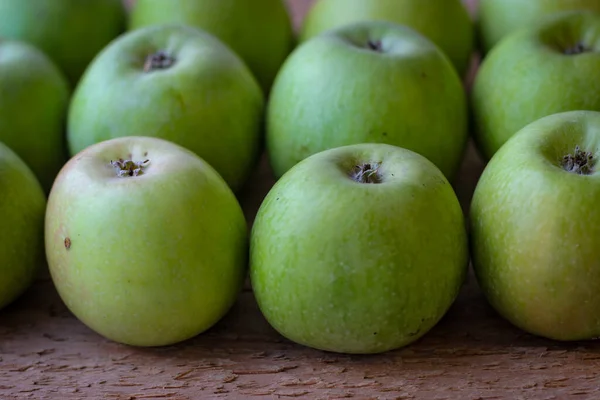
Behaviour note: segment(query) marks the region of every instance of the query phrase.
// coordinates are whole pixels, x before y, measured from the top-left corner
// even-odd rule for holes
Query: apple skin
[[[76,84],[79,78],[92,58],[106,45],[126,29],[126,10],[121,0],[54,0],[50,1],[28,0],[0,0],[0,37],[25,41],[31,43],[45,52],[61,69],[68,79],[72,87]]]
[[[581,175],[561,169],[562,156],[573,153],[576,145],[598,158],[600,147],[600,113],[595,111],[569,111],[544,117],[526,126],[510,139],[494,156],[486,167],[476,187],[470,210],[472,262],[480,286],[491,305],[512,324],[531,334],[564,341],[589,339],[600,336],[600,270],[597,263],[600,258],[600,211],[597,206],[600,195],[600,174],[595,171],[589,175]]]
[[[493,49],[483,61],[473,83],[471,96],[474,137],[482,156],[487,160],[514,134],[528,124],[547,115],[574,110],[600,110],[600,40],[600,15],[582,11],[560,13],[541,23],[511,34]],[[583,53],[568,55],[563,53],[564,46],[574,46],[579,39],[592,50]]]
[[[366,143],[330,149],[311,156],[296,165],[277,181],[262,203],[251,231],[250,258],[250,278],[259,308],[269,323],[283,336],[299,344],[322,350],[343,353],[366,354],[378,353],[406,346],[423,336],[441,319],[455,299],[464,280],[468,263],[468,246],[463,213],[452,187],[437,167],[425,158],[411,151],[386,144]],[[365,163],[379,163],[382,183],[359,183],[350,177],[353,167]]]
[[[233,304],[241,288],[247,269],[248,230],[242,210],[235,196],[220,175],[207,163],[187,149],[163,139],[148,137],[121,137],[90,146],[72,158],[61,171],[50,193],[45,223],[45,246],[51,276],[60,296],[70,311],[92,330],[114,341],[135,346],[157,346],[173,344],[195,336],[210,328],[225,315]],[[151,160],[143,174],[136,176],[118,177],[110,162],[121,158],[137,161]]]
[[[45,261],[44,244],[44,218],[46,206],[46,195],[32,171],[16,153],[0,141],[0,293],[0,309],[4,308],[24,293],[31,285],[36,274]]]
[[[460,0],[427,0],[427,6],[423,7],[423,0],[317,0],[309,10],[302,24],[299,40],[303,42],[327,30],[366,20],[382,20],[406,25],[418,31],[430,39],[447,54],[462,78],[468,69],[475,43],[474,23],[466,8]]]
[[[238,56],[214,36],[192,27],[176,25],[163,25],[143,28],[124,34],[104,49],[91,64],[74,92],[69,111],[67,138],[70,154],[74,155],[94,143],[131,134],[163,138],[176,143],[193,151],[216,169],[234,190],[239,189],[246,180],[258,158],[261,147],[265,102],[264,96],[252,73]],[[144,67],[147,57],[161,51],[176,59],[170,67],[145,72]]]
[[[505,37],[511,33],[522,28],[527,27],[540,22],[556,13],[573,10],[588,10],[600,13],[600,2],[594,0],[479,0],[477,18],[475,25],[477,41],[484,55]]]
[[[295,40],[290,16],[283,0],[163,0],[135,0],[130,11],[129,29],[132,30],[151,25],[181,23],[190,25],[204,30],[216,36],[238,54],[254,73],[265,94],[269,91],[277,71],[295,44]]]
[[[275,176],[279,177],[298,162],[310,155],[330,148],[366,142],[381,142],[409,149],[428,157],[451,181],[459,168],[468,137],[468,110],[465,92],[460,79],[447,57],[429,40],[409,27],[383,21],[368,21],[349,25],[326,32],[304,43],[293,52],[283,65],[275,81],[267,107],[266,144]],[[369,41],[382,43],[382,51],[367,49]]]
[[[40,50],[25,42],[10,40],[2,40],[0,46],[0,141],[10,147],[31,169],[41,184],[44,191],[48,193],[54,179],[62,166],[68,160],[65,145],[65,129],[68,106],[71,93],[66,78],[53,62]]]

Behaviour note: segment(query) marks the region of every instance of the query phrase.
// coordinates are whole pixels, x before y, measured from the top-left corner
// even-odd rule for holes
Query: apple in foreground
[[[136,346],[156,346],[173,344],[195,336],[210,328],[226,314],[236,299],[244,280],[247,264],[248,232],[243,212],[233,193],[222,178],[209,164],[187,149],[166,140],[150,137],[122,137],[92,145],[73,157],[61,171],[50,193],[45,223],[45,246],[51,276],[60,296],[70,311],[91,329],[113,341]]]
[[[53,0],[49,1],[41,0],[0,0],[0,37],[7,39],[16,39],[28,42],[43,50],[61,69],[68,79],[72,87],[75,85],[88,64],[99,51],[112,40],[124,31],[126,27],[126,13],[122,0]]]
[[[498,149],[514,134],[528,124],[542,117],[561,112],[577,110],[600,110],[600,43],[598,39],[600,31],[600,14],[583,11],[561,13],[541,23],[511,34],[495,47],[482,62],[472,89],[472,104],[474,123],[474,134],[478,147],[484,158],[489,160]]]
[[[494,156],[486,167],[477,185],[470,210],[472,253],[473,267],[482,290],[492,306],[507,320],[529,333],[557,340],[583,340],[600,337],[600,210],[597,203],[600,198],[600,174],[597,169],[597,160],[600,156],[600,111],[570,111],[544,117],[526,126],[510,139]]]
[[[46,197],[38,181],[32,171],[16,153],[0,141],[0,310],[11,303],[30,287],[37,272],[44,262],[44,219],[46,204]]]
[[[67,137],[70,154],[74,155],[94,143],[131,134],[162,138],[188,148],[213,166],[235,191],[242,186],[258,159],[262,136],[264,105],[264,96],[252,73],[238,56],[214,36],[191,27],[175,25],[163,25],[143,28],[124,34],[109,45],[96,57],[82,78],[73,96],[69,112]]]
[[[25,42],[10,40],[0,41],[0,140],[14,151],[27,165],[32,170],[45,192],[48,193],[54,179],[67,159],[65,140],[65,129],[70,93],[69,85],[63,74],[51,60],[40,50]]]
[[[435,165],[417,153],[387,144],[365,143],[326,150],[309,157],[292,168],[273,187],[261,205],[251,232],[250,259],[250,277],[258,305],[268,322],[283,336],[302,345],[331,352],[363,354],[384,352],[410,344],[426,334],[442,317],[454,301],[463,282],[468,264],[468,249],[465,223],[461,207],[451,185]]]
[[[349,25],[329,31],[317,36],[298,47],[285,62],[276,79],[267,105],[267,120],[266,143],[275,176],[279,177],[298,162],[310,155],[331,148],[367,142],[387,143],[412,150],[428,158],[451,180],[458,170],[468,137],[468,112],[466,96],[459,77],[446,56],[429,40],[412,29],[401,25],[382,21],[370,21]]]
[[[464,76],[470,64],[471,56],[474,46],[474,24],[467,10],[461,0],[427,0],[426,7],[421,0],[317,0],[308,11],[301,28],[300,40],[303,42],[325,31],[345,25],[367,20],[382,20],[406,25],[418,31],[430,39],[442,50],[447,54],[461,77]]]
[[[135,0],[132,7],[129,22],[129,29],[132,30],[151,25],[181,23],[196,27],[211,33],[216,36],[238,54],[251,69],[266,95],[279,68],[295,44],[295,40],[290,17],[284,1],[276,0]]]
[[[536,24],[558,12],[582,9],[600,12],[600,2],[596,0],[479,0],[476,27],[477,40],[484,54],[488,52],[506,36],[515,31]]]

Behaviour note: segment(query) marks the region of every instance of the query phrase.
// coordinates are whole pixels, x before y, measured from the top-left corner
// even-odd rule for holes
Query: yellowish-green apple
[[[277,181],[262,203],[251,231],[250,258],[250,278],[259,308],[269,323],[283,336],[302,345],[333,352],[363,354],[379,353],[407,346],[428,333],[438,322],[453,303],[464,280],[468,264],[468,251],[466,227],[461,207],[452,186],[437,167],[424,157],[409,150],[382,143],[364,143],[326,150],[304,159]]]
[[[70,159],[61,171],[50,193],[45,222],[45,245],[51,276],[60,296],[70,311],[92,330],[113,341],[135,346],[157,346],[173,344],[193,337],[209,329],[223,317],[234,303],[244,281],[247,265],[248,231],[243,212],[234,194],[219,174],[207,163],[192,152],[172,142],[157,138],[129,136],[108,140],[90,146]]]
[[[44,242],[44,220],[46,205],[46,196],[39,182],[31,170],[16,153],[0,141],[0,309],[4,308],[23,294],[31,285],[36,274],[45,263]]]
[[[600,13],[600,1],[596,0],[479,0],[476,24],[476,31],[477,41],[482,51],[486,53],[507,35],[518,29],[528,27],[552,16],[556,13],[573,10],[588,10]]]
[[[67,137],[70,154],[74,155],[92,144],[112,138],[135,135],[157,137],[172,141],[193,151],[216,169],[234,190],[238,190],[245,182],[258,158],[262,143],[265,97],[251,71],[233,51],[213,35],[192,27],[174,24],[144,27],[124,34],[107,46],[94,60],[85,73],[75,91],[69,109]]]
[[[68,107],[71,93],[65,76],[49,57],[39,49],[28,43],[14,40],[0,40],[0,141],[15,151],[34,173],[47,194],[55,177],[68,158],[65,142],[65,131]]]
[[[368,142],[381,142],[403,147],[421,154],[434,163],[449,179],[453,179],[460,165],[468,135],[468,111],[465,91],[459,76],[446,55],[426,37],[409,27],[385,21],[367,21],[348,25],[325,32],[303,43],[290,55],[279,72],[270,95],[267,110],[266,143],[274,173],[278,178],[298,162],[310,155],[333,147]]]
[[[303,42],[325,31],[352,23],[368,20],[382,20],[406,25],[418,31],[430,39],[447,54],[462,78],[469,67],[474,44],[474,23],[464,4],[459,0],[317,0],[309,10],[302,24],[299,40]]]
[[[600,173],[597,162],[600,157],[600,112],[583,110],[558,113],[544,117],[527,125],[506,142],[488,163],[476,187],[470,210],[472,261],[479,284],[491,305],[506,319],[528,333],[556,340],[586,340],[600,337],[600,210],[598,203],[600,196]]]
[[[284,0],[134,0],[129,21],[129,29],[132,30],[151,25],[180,23],[194,26],[215,35],[238,54],[242,58],[252,71],[266,94],[269,90],[277,71],[295,44],[295,40],[290,17]]]
[[[483,61],[475,78],[471,95],[474,135],[479,149],[485,159],[489,160],[498,149],[514,134],[528,124],[547,115],[572,110],[600,110],[600,21],[600,14],[584,11],[572,11],[557,14],[542,22],[514,32],[496,45]]]
[[[112,40],[123,32],[126,27],[126,10],[121,0],[0,0],[0,37],[20,40],[28,42],[43,50],[61,69],[68,79],[71,85],[74,86],[89,63],[98,52]]]

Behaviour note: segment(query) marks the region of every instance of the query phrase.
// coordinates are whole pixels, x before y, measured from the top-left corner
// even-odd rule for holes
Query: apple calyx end
[[[116,169],[116,173],[118,177],[135,177],[143,174],[145,169],[148,165],[150,161],[147,159],[143,161],[139,162],[128,160],[120,159],[116,161],[111,161],[110,164]]]
[[[378,52],[383,52],[383,48],[381,40],[368,40],[367,44],[367,48],[373,51]]]
[[[568,172],[573,173],[580,175],[589,175],[593,173],[596,160],[591,152],[587,151],[582,151],[579,146],[575,146],[574,154],[568,154],[564,156],[561,161],[561,165],[564,170]]]
[[[382,163],[376,162],[368,162],[355,165],[350,174],[351,179],[359,183],[370,184],[375,184],[382,183],[383,179],[379,171]]]
[[[567,47],[563,50],[563,54],[568,55],[576,55],[588,52],[592,50],[580,41],[575,44],[575,45],[568,47]]]
[[[169,55],[164,51],[161,50],[147,56],[143,67],[143,71],[147,73],[157,70],[167,69],[171,67],[175,62],[175,58]]]

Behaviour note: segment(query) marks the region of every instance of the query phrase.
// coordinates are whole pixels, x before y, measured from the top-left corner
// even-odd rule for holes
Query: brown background
[[[141,349],[124,346],[103,339],[82,325],[65,309],[48,279],[41,279],[20,299],[0,313],[0,398],[113,399],[263,398],[268,399],[301,397],[313,399],[355,398],[360,399],[562,399],[566,398],[593,399],[600,397],[598,374],[600,355],[597,343],[559,343],[532,337],[512,327],[489,308],[471,275],[459,298],[445,318],[420,341],[401,350],[375,356],[350,356],[320,352],[288,342],[272,330],[260,314],[250,291],[246,289],[231,312],[212,330],[180,345],[155,349]],[[471,148],[464,163],[460,182],[455,186],[463,204],[467,205],[482,165]],[[243,197],[249,221],[272,182],[265,163],[257,171],[254,184]],[[309,5],[310,0],[290,0],[296,25]]]

